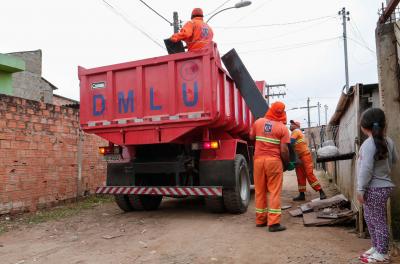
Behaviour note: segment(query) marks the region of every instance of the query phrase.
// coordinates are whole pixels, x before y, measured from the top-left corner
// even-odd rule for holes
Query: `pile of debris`
[[[340,194],[324,200],[316,199],[310,202],[303,204],[298,208],[288,212],[294,217],[298,217],[303,216],[304,226],[315,226],[332,225],[346,222],[352,219],[356,212],[350,209],[351,205],[344,195]]]

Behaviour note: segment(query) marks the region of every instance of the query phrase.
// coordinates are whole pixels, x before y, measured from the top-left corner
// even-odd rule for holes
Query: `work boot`
[[[293,197],[293,201],[305,201],[305,196],[304,192],[300,192],[298,196],[294,198]]]
[[[282,225],[278,224],[274,224],[274,225],[269,226],[268,231],[271,232],[278,232],[286,230],[286,227]]]
[[[327,198],[327,197],[323,190],[322,189],[319,191],[320,195],[320,200],[323,200]]]
[[[256,224],[256,227],[266,227],[267,225],[267,223],[262,223],[264,224]]]

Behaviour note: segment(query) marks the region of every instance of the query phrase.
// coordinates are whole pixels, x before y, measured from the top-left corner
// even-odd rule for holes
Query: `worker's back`
[[[189,23],[191,23],[193,28],[193,32],[191,37],[186,40],[188,47],[189,51],[202,49],[210,44],[213,38],[213,32],[210,26],[204,22],[202,18],[198,17],[192,19]]]
[[[260,118],[254,123],[253,128],[252,135],[255,135],[256,142],[254,158],[256,159],[260,157],[268,157],[275,158],[281,160],[281,150],[280,146],[281,142],[285,143],[289,143],[289,134],[286,127],[283,123],[277,121],[273,121],[266,118]]]
[[[182,40],[186,42],[188,50],[189,51],[199,50],[209,46],[213,39],[213,32],[211,28],[208,24],[203,21],[203,11],[199,8],[195,8],[192,12],[191,20],[185,23],[182,29],[177,33],[173,34],[170,38],[172,42],[177,42]]]

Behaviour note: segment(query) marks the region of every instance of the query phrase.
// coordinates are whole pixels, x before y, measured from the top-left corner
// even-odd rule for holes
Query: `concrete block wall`
[[[400,108],[400,83],[399,74],[400,68],[399,64],[400,52],[400,47],[399,43],[400,39],[400,21],[396,24],[392,23],[378,26],[376,30],[376,45],[378,65],[379,85],[380,88],[381,106],[385,111],[387,124],[386,132],[388,136],[392,138],[399,152],[400,150],[400,124],[399,120]],[[396,239],[400,239],[400,162],[397,163],[392,170],[392,179],[397,186],[392,194],[391,201],[391,219],[393,234]]]
[[[36,51],[31,51],[8,53],[11,55],[19,58],[25,61],[26,67],[25,71],[16,73],[12,75],[13,81],[13,95],[19,97],[31,100],[41,101],[47,103],[52,103],[53,90],[53,86],[42,78],[42,50],[34,50]]]
[[[39,208],[51,206],[61,201],[74,198],[85,193],[93,193],[96,187],[105,184],[106,165],[98,153],[98,146],[107,144],[107,142],[94,135],[85,134],[79,130],[79,110],[70,108],[57,106],[10,96],[0,95],[0,214],[23,211],[34,211]]]

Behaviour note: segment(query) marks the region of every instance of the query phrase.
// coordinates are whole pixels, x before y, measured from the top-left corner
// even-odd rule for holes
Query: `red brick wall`
[[[79,195],[93,192],[97,186],[104,184],[105,178],[105,163],[99,155],[97,147],[108,143],[94,135],[85,134],[79,130],[79,110],[42,103],[4,95],[0,95],[0,214],[19,211],[33,211],[39,208],[53,205],[61,201],[77,197],[79,188]],[[81,138],[81,148],[78,143]]]
[[[55,94],[53,94],[53,99],[52,104],[59,106],[74,104],[78,103],[74,100],[69,99]]]

